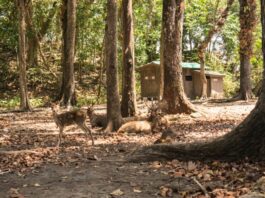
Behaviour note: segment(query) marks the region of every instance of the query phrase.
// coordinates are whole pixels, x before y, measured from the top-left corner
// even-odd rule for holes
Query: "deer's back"
[[[74,124],[81,124],[85,122],[86,118],[86,113],[80,110],[72,110],[74,111],[65,112],[58,115],[57,118],[61,125],[66,126],[68,126]]]

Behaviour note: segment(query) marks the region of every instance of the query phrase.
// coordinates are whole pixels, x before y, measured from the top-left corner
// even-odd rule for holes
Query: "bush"
[[[234,77],[231,73],[226,73],[225,77],[224,78],[224,94],[226,98],[227,96],[227,98],[235,96],[236,92],[238,92],[239,88],[239,80]]]

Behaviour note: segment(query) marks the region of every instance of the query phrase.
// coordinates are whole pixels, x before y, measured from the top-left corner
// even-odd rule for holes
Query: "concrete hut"
[[[142,66],[136,70],[140,72],[141,80],[141,98],[149,98],[162,99],[162,87],[161,85],[162,79],[160,67],[160,61],[153,61],[153,62],[146,64]],[[197,63],[182,62],[182,68],[183,80],[184,90],[188,98],[195,99],[200,96],[201,91],[200,74],[200,65]],[[207,96],[211,98],[223,98],[223,79],[224,75],[220,73],[213,71],[209,71],[207,67],[205,72],[207,80]]]

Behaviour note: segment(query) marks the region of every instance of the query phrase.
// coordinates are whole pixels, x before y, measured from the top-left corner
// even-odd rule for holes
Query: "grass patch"
[[[20,98],[17,96],[13,96],[15,97],[4,99],[0,99],[0,108],[9,110],[12,109],[19,108],[20,102]],[[30,101],[30,105],[34,108],[38,107],[42,107],[45,103],[45,101],[42,97],[39,97],[35,98],[31,98]]]

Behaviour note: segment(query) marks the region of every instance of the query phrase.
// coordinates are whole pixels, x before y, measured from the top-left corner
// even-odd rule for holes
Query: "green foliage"
[[[7,110],[11,109],[18,108],[20,104],[20,98],[18,96],[14,96],[14,97],[6,99],[0,99],[0,109],[9,109]],[[45,103],[46,102],[44,98],[40,97],[37,97],[30,99],[30,103],[34,108],[38,107],[42,107]]]
[[[20,102],[20,98],[17,96],[14,97],[9,99],[0,99],[0,108],[10,109],[13,108],[18,107]]]
[[[106,5],[106,1],[102,0],[95,0],[91,1],[83,0],[79,0],[77,4],[76,66],[75,68],[78,91],[78,106],[86,105],[97,99],[98,80],[100,68],[105,68],[104,61],[104,51],[103,46],[105,29]],[[55,15],[41,43],[41,48],[44,55],[45,63],[38,55],[39,65],[27,69],[29,90],[37,99],[32,101],[37,107],[46,101],[39,96],[48,95],[53,98],[58,92],[61,73],[61,9],[61,1],[49,0],[38,1],[33,0],[33,16],[32,20],[37,31],[39,31],[43,23],[47,18],[54,7],[54,2],[57,2]],[[212,70],[216,70],[226,74],[224,87],[226,96],[232,96],[238,88],[239,79],[234,77],[233,71],[233,67],[239,65],[238,46],[239,18],[238,20],[239,4],[235,1],[224,26],[221,32],[215,36],[211,44],[212,48],[207,52],[206,63]],[[140,66],[150,61],[159,60],[159,53],[161,29],[162,11],[162,1],[158,0],[133,0],[134,29],[135,49],[135,59],[136,67]],[[5,91],[18,90],[17,54],[18,34],[17,13],[14,1],[4,0],[0,0],[0,88]],[[221,11],[226,5],[226,0],[215,1],[209,0],[187,0],[186,3],[183,40],[184,60],[198,62],[197,51],[197,46],[211,27],[214,21]],[[262,77],[261,30],[259,25],[256,30],[255,35],[254,55],[251,60],[252,66],[252,79],[254,87]],[[0,106],[11,108],[19,105],[18,97],[14,96],[18,93],[8,92],[13,93],[7,100],[5,96],[1,96]],[[118,38],[118,64],[120,69],[122,60],[121,49],[122,36],[121,31],[120,7],[121,1],[118,1],[119,5]],[[136,86],[137,94],[140,94],[140,80],[137,73],[136,80]],[[101,95],[98,102],[105,102],[105,89],[102,87]],[[29,37],[32,32],[28,32]],[[104,73],[102,79],[105,79]]]
[[[251,67],[252,77],[251,75],[252,79],[253,88],[255,87],[262,78],[263,67],[263,63],[262,50],[261,52],[262,47],[262,43],[261,36],[262,38],[261,31],[261,24],[258,24],[258,25],[254,34],[255,40],[255,42],[253,48],[253,55],[251,59],[252,69]]]
[[[227,72],[224,78],[224,93],[225,97],[230,98],[236,95],[235,94],[237,91],[238,93],[239,87],[239,80],[235,78],[232,74]]]
[[[239,6],[238,1],[235,1],[230,12],[228,16],[227,21],[222,29],[221,33],[220,34],[224,42],[224,46],[223,44],[224,50],[224,56],[226,57],[226,61],[230,63],[239,63],[239,52],[238,54],[239,46],[239,42],[238,35],[240,28],[238,16],[239,10]]]
[[[222,7],[225,1],[219,0],[221,1],[203,0],[188,0],[186,6],[184,22],[184,37],[183,35],[184,43],[184,51],[190,43],[196,48],[200,42],[205,36],[206,34],[212,26],[218,15],[218,11],[220,7]]]
[[[147,0],[149,1],[138,1],[134,2],[133,6],[134,18],[135,48],[135,53],[136,65],[139,66],[146,63],[150,61],[148,56],[151,51],[152,61],[159,59],[159,48],[158,50],[160,40],[161,30],[162,8],[162,1],[157,0],[153,1]],[[149,10],[149,12],[146,11]]]
[[[207,65],[211,70],[215,71],[224,72],[225,70],[225,65],[222,61],[221,57],[219,56],[217,55],[219,54],[213,53],[207,53],[206,56],[206,61]]]
[[[101,104],[106,103],[106,98],[104,97],[97,98],[97,96],[96,95],[92,95],[90,92],[90,94],[86,92],[81,93],[83,94],[78,94],[77,106],[79,107],[86,106],[93,104]]]

